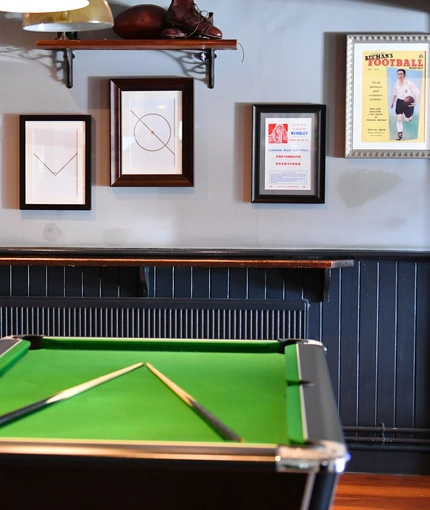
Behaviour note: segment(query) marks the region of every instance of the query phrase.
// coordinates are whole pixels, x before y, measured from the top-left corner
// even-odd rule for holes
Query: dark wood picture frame
[[[110,125],[111,147],[111,186],[134,187],[192,187],[194,179],[194,80],[190,78],[130,78],[110,80]]]
[[[321,104],[253,104],[252,164],[252,202],[287,203],[325,203],[325,142],[326,106]]]
[[[49,210],[91,210],[91,131],[92,117],[88,115],[20,115],[20,209]]]

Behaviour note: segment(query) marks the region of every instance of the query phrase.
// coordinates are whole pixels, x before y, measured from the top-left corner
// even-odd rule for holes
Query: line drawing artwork
[[[146,92],[144,97],[130,97],[128,101],[127,114],[128,119],[124,131],[123,146],[128,162],[128,169],[123,173],[144,174],[173,174],[180,173],[181,152],[178,138],[177,113],[177,103],[176,98],[166,94],[160,96],[160,92]]]
[[[151,152],[156,152],[165,149],[169,150],[175,156],[174,152],[168,145],[171,139],[172,133],[171,125],[165,117],[159,114],[153,113],[149,113],[139,117],[134,111],[130,110],[137,120],[133,131],[136,144],[144,150]],[[167,140],[160,138],[165,135],[164,131],[167,126]],[[142,127],[143,125],[143,129],[138,129]]]
[[[75,158],[76,158],[78,153],[77,152],[57,171],[56,171],[52,169],[35,153],[33,153],[36,158],[37,159],[41,162],[44,167],[54,175],[54,177],[58,175],[66,166],[68,166],[71,161]]]
[[[54,194],[57,196],[70,196],[72,189],[74,195],[78,195],[77,183],[78,161],[78,135],[77,130],[73,129],[34,129],[34,149],[32,153],[34,158],[33,189],[35,196],[42,196]]]

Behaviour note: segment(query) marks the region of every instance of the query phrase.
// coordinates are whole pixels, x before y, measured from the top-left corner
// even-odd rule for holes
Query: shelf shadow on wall
[[[325,69],[324,74],[324,101],[328,106],[327,125],[326,130],[330,135],[327,139],[327,156],[343,158],[345,153],[345,123],[346,101],[346,34],[340,33],[325,33],[324,36]]]
[[[51,78],[57,82],[66,83],[68,69],[64,51],[50,51],[38,49],[35,41],[41,39],[55,39],[56,33],[33,33],[22,30],[22,18],[18,13],[8,19],[0,16],[0,55],[10,59],[25,60],[41,64],[48,70]],[[207,73],[208,64],[203,51],[184,51],[178,56],[178,50],[173,51],[161,51],[178,63],[183,75],[190,77],[203,82],[208,82]],[[112,29],[85,32],[84,40],[122,40]],[[111,8],[114,18],[128,7],[123,5],[110,3]],[[78,34],[78,39],[83,34]]]
[[[367,3],[391,6],[395,7],[404,8],[410,10],[416,10],[426,12],[430,12],[430,8],[429,5],[428,0],[357,0],[362,3]],[[355,4],[356,0],[353,0]]]
[[[49,72],[52,78],[56,81],[62,81],[58,74],[63,67],[63,63],[62,59],[53,61],[47,52],[39,50],[35,47],[34,35],[27,32],[22,29],[22,21],[20,17],[15,17],[11,19],[0,18],[0,56],[13,60],[25,60],[37,63],[45,67]]]
[[[1,200],[3,209],[19,209],[19,194],[20,190],[19,185],[19,151],[11,148],[19,147],[19,122],[18,115],[12,114],[4,114],[3,117],[1,144],[4,148],[1,154],[1,166],[3,170],[1,178]]]
[[[237,200],[244,202],[251,203],[252,165],[252,104],[248,103],[236,103],[235,110],[235,137],[237,150],[235,150],[235,168],[237,169],[235,179],[235,188],[234,193]]]

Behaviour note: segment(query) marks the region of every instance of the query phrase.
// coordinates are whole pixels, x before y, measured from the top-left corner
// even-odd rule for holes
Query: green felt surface
[[[188,352],[177,350],[162,351],[116,350],[93,350],[45,348],[28,352],[0,377],[0,415],[48,397],[62,390],[138,362],[149,362],[197,400],[249,443],[273,443],[288,444],[291,440],[287,427],[291,427],[291,419],[286,420],[287,410],[286,372],[285,355],[272,353],[268,342],[262,346],[263,353],[241,352]],[[70,399],[52,406],[0,428],[0,437],[12,437],[166,441],[219,442],[223,440],[211,427],[173,393],[145,367],[134,371]],[[294,428],[293,441],[297,442],[297,430]],[[288,407],[290,413],[294,398]]]

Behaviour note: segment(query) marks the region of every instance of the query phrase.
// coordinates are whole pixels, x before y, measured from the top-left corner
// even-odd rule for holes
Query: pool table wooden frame
[[[23,479],[31,480],[31,490],[35,502],[39,498],[46,505],[47,497],[62,498],[62,508],[90,508],[103,503],[103,508],[124,508],[136,501],[136,490],[141,484],[149,508],[245,508],[277,508],[280,501],[288,502],[287,508],[306,510],[326,510],[330,507],[338,475],[343,471],[348,457],[333,395],[323,345],[317,341],[292,339],[276,342],[257,341],[129,339],[52,339],[65,342],[65,349],[73,348],[67,342],[78,343],[83,356],[99,342],[106,345],[103,349],[155,351],[162,345],[166,350],[201,351],[210,357],[210,351],[241,353],[243,348],[254,353],[277,352],[296,361],[297,373],[285,386],[299,395],[302,420],[301,441],[296,439],[288,444],[218,442],[73,439],[59,438],[5,437],[0,427],[0,487],[11,508],[20,508],[21,494],[19,487]],[[8,356],[20,341],[32,343],[30,349],[43,349],[48,337],[29,335],[0,338],[0,360]],[[12,361],[12,365],[27,355],[25,350]],[[112,489],[107,492],[96,488],[101,484]],[[6,368],[0,363],[0,383]],[[234,488],[227,489],[233,482]]]

